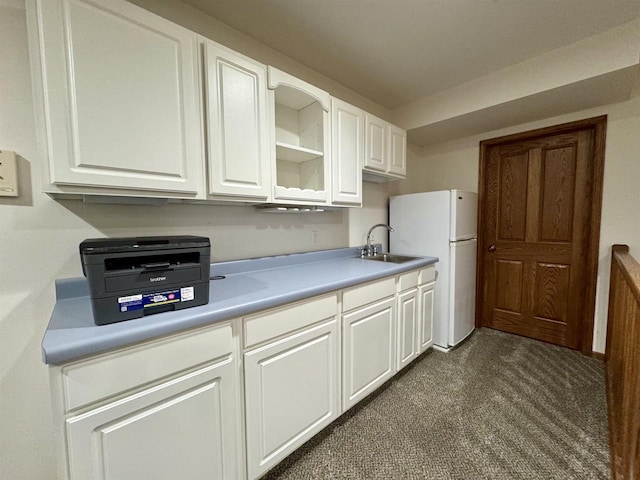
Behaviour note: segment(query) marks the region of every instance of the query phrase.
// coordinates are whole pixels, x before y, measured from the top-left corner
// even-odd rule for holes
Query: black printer
[[[83,272],[88,281],[95,324],[102,325],[137,318],[151,314],[208,304],[209,298],[210,256],[210,238],[195,236],[159,236],[152,237],[86,239],[79,246]]]

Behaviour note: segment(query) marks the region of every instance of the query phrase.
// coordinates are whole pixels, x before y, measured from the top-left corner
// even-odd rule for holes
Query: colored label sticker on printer
[[[181,294],[181,301],[183,302],[190,301],[194,300],[194,287],[190,286],[192,287],[189,287],[181,288],[180,292]]]
[[[153,293],[141,294],[122,297],[118,297],[119,310],[122,312],[137,310],[156,306],[169,304],[193,299],[193,287],[184,288],[164,291]],[[183,291],[186,291],[186,299],[183,299]],[[189,295],[189,288],[191,288],[191,294]]]

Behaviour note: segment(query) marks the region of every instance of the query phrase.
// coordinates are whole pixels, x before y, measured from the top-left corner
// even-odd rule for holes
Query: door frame
[[[585,355],[592,355],[595,309],[596,289],[598,268],[600,229],[601,220],[607,115],[596,117],[518,133],[481,141],[480,146],[478,189],[478,248],[477,252],[476,313],[476,328],[484,327],[482,315],[484,304],[484,289],[485,267],[483,259],[483,254],[486,247],[486,236],[484,228],[486,214],[485,212],[488,151],[490,147],[521,141],[532,140],[536,138],[577,131],[590,129],[594,130],[593,159],[593,175],[592,180],[593,196],[592,209],[589,222],[587,226],[589,232],[588,239],[586,262],[587,266],[586,271],[587,286],[579,338],[579,350]]]

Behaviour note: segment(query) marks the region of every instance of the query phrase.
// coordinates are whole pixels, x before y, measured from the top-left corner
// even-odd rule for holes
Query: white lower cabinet
[[[418,338],[418,326],[419,322],[418,313],[418,290],[415,288],[399,293],[397,302],[398,308],[398,342],[397,369],[399,370],[405,367],[419,354],[417,338]]]
[[[395,374],[395,298],[393,296],[375,303],[355,310],[343,316],[343,409],[347,410],[377,388]]]
[[[187,477],[194,480],[240,478],[244,476],[244,458],[241,446],[241,399],[238,381],[239,371],[231,324],[225,324],[125,349],[106,355],[54,368],[51,373],[58,420],[58,433],[63,439],[60,479],[73,480],[137,480],[141,479],[168,480]]]
[[[244,354],[245,377],[247,460],[249,478],[254,479],[260,476],[334,420],[339,414],[339,370],[338,325],[335,316],[329,321],[267,344]]]
[[[250,316],[178,334],[74,362],[50,368],[60,469],[58,478],[66,480],[118,480],[229,479],[258,478],[400,370],[431,346],[435,267],[429,266],[257,313]],[[244,400],[242,394],[242,372],[244,372]],[[242,352],[243,366],[238,360]]]
[[[418,336],[419,340],[418,349],[421,354],[433,345],[433,320],[434,300],[435,282],[430,283],[425,285],[420,285],[418,288],[418,298],[419,320]]]
[[[139,480],[145,478],[173,480],[184,477],[187,471],[189,480],[235,478],[238,472],[234,451],[236,425],[229,411],[234,405],[233,387],[226,384],[235,373],[232,359],[228,359],[161,385],[66,420],[70,475],[71,479]]]

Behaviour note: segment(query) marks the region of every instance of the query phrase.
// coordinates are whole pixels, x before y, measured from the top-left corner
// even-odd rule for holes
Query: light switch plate
[[[19,196],[18,187],[17,161],[15,152],[9,151],[0,151],[0,196],[13,197]]]

